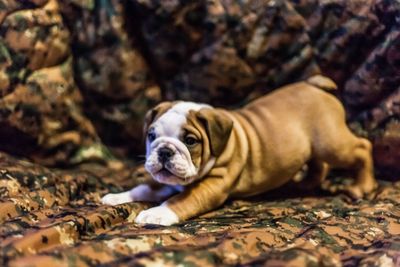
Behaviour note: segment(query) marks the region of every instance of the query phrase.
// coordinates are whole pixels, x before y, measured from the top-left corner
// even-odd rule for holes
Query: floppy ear
[[[157,118],[167,110],[172,107],[173,103],[171,102],[162,102],[147,112],[145,116],[144,122],[144,126],[143,131],[145,137],[147,132],[148,128],[155,119]]]
[[[197,118],[205,125],[206,131],[210,139],[210,148],[212,156],[217,156],[221,155],[227,143],[231,133],[233,126],[233,121],[228,117],[221,114],[215,110],[207,108],[204,108],[199,110],[196,114]]]

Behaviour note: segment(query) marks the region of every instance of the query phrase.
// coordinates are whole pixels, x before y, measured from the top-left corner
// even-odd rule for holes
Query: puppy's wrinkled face
[[[177,102],[173,104],[168,102],[160,105],[150,112],[157,114],[147,115],[152,117],[145,128],[146,132],[146,157],[145,168],[153,177],[157,181],[164,184],[175,185],[186,185],[191,183],[202,176],[202,169],[211,167],[206,165],[212,165],[211,154],[207,152],[209,144],[206,137],[206,132],[197,119],[196,114],[201,109],[213,109],[209,106],[204,104],[198,104],[190,102]]]

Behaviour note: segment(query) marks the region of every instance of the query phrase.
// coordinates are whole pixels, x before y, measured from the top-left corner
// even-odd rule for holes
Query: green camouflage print
[[[2,23],[7,15],[11,13],[21,9],[32,8],[42,7],[44,5],[49,1],[47,0],[29,0],[25,1],[11,0],[0,0],[0,23]]]
[[[0,148],[11,153],[27,156],[36,161],[48,165],[71,163],[78,150],[95,146],[100,142],[91,122],[85,118],[81,111],[82,97],[74,81],[73,67],[69,44],[70,40],[70,35],[64,24],[59,12],[58,2],[54,0],[44,1],[19,1],[0,4],[9,8],[4,10],[7,15],[2,21],[0,28],[0,124],[2,129],[0,135],[2,139],[8,141],[0,143]],[[33,8],[40,4],[41,8]]]
[[[174,226],[138,225],[132,222],[138,212],[151,206],[145,203],[130,203],[112,207],[99,204],[100,197],[107,192],[118,192],[148,179],[140,166],[112,169],[97,165],[82,165],[79,169],[63,170],[49,169],[2,154],[0,170],[1,180],[0,190],[2,197],[0,203],[0,251],[1,265],[18,266],[92,266],[97,265],[148,266],[152,264],[164,266],[235,266],[239,264],[249,266],[354,266],[358,264],[368,266],[396,266],[400,259],[400,183],[383,182],[372,200],[353,201],[344,195],[330,196],[326,192],[302,193],[294,185],[250,199],[229,201],[221,208]]]
[[[159,78],[165,83],[166,96],[170,99],[180,99],[193,100],[225,106],[234,106],[242,104],[282,84],[297,80],[319,72],[318,68],[313,61],[313,50],[307,33],[304,19],[296,12],[288,1],[274,1],[262,0],[245,2],[239,1],[141,1],[136,6],[137,12],[143,19],[141,30],[157,72],[162,74]],[[175,39],[181,40],[178,44]]]
[[[62,7],[61,11],[70,30],[72,41],[72,51],[74,59],[75,76],[79,87],[85,98],[85,112],[94,124],[103,142],[113,148],[115,153],[124,155],[132,151],[136,153],[143,148],[142,137],[143,118],[148,109],[152,107],[161,100],[161,93],[139,48],[139,44],[132,34],[132,30],[126,22],[130,17],[125,5],[126,1],[112,0],[103,1],[99,0],[82,2],[68,0],[60,2]]]

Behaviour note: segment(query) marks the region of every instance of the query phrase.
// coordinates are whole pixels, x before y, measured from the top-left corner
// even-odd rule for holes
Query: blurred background
[[[280,86],[306,78],[315,73],[321,73],[330,77],[340,86],[337,95],[346,106],[349,124],[355,132],[373,141],[376,166],[382,178],[393,178],[400,173],[400,127],[398,123],[400,94],[400,35],[399,2],[384,0],[321,1],[315,0],[194,1],[62,0],[21,0],[0,1],[0,149],[14,155],[27,157],[36,162],[49,166],[64,166],[90,160],[108,160],[114,157],[138,160],[143,153],[141,122],[146,111],[160,101],[180,99],[204,102],[223,107],[235,108]]]

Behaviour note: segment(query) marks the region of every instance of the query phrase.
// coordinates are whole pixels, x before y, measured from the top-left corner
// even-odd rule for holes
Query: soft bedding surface
[[[400,266],[400,186],[399,182],[400,162],[400,3],[396,0],[229,0],[202,1],[65,0],[0,0],[0,151],[0,231],[0,265],[21,266],[83,266],[100,265],[161,266],[238,266]],[[100,205],[100,197],[109,192],[119,192],[150,179],[140,165],[143,159],[142,123],[145,112],[160,101],[181,99],[204,102],[230,108],[238,107],[280,86],[306,78],[319,72],[330,77],[340,86],[335,94],[346,107],[349,125],[357,134],[370,139],[373,143],[376,175],[380,180],[380,186],[374,198],[354,201],[343,195],[332,195],[320,190],[304,192],[292,185],[254,199],[232,200],[219,209],[184,223],[169,227],[135,225],[132,221],[138,212],[153,205],[149,203],[133,203],[110,207]],[[343,183],[342,175],[334,174],[330,178]]]
[[[14,159],[2,154],[0,166],[1,184],[0,221],[0,255],[3,263],[12,266],[90,266],[102,264],[116,266],[196,266],[235,266],[240,265],[257,266],[397,266],[400,262],[400,183],[382,182],[375,198],[370,200],[353,201],[344,195],[331,196],[322,192],[311,194],[288,188],[280,191],[266,194],[255,199],[230,201],[224,207],[195,219],[170,227],[152,225],[140,226],[131,222],[140,210],[150,207],[150,203],[138,203],[124,204],[113,207],[99,205],[99,197],[107,191],[121,190],[121,186],[115,187],[115,183],[126,187],[133,186],[132,180],[147,180],[140,167],[120,172],[99,166],[87,166],[79,170],[52,170]]]

